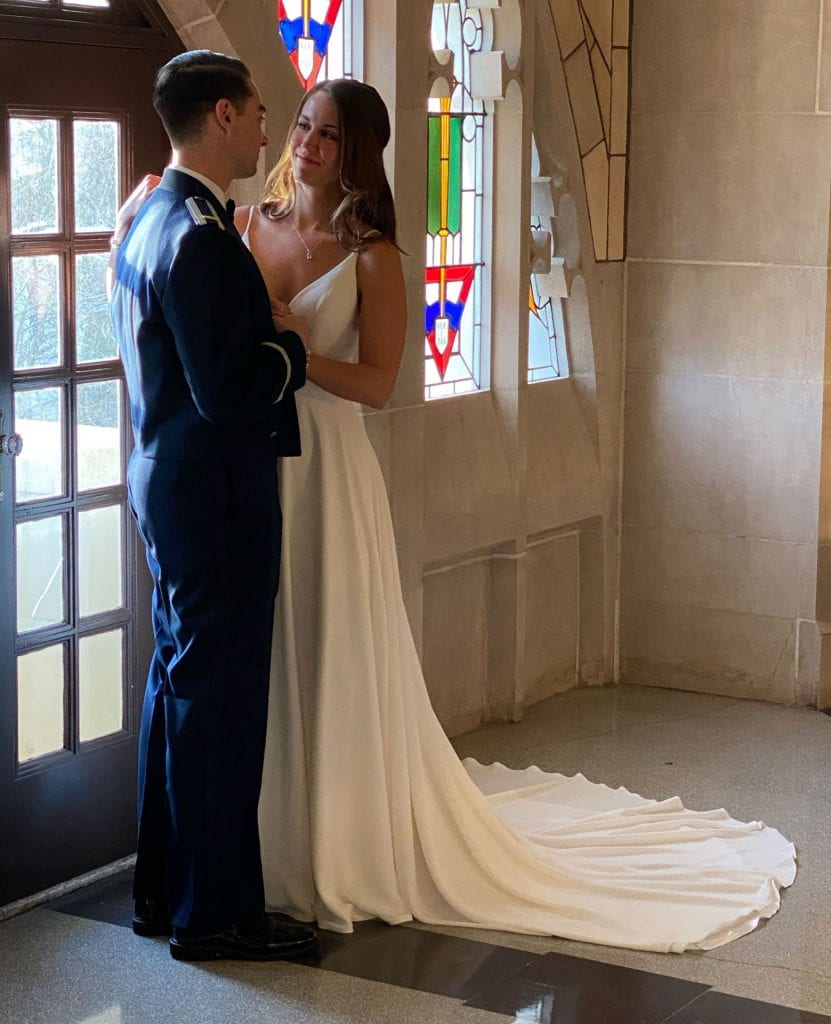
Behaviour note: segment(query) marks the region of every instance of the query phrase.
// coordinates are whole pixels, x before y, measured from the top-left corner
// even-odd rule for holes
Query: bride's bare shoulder
[[[252,211],[252,207],[248,205],[236,206],[234,213],[234,224],[238,231],[242,234],[248,225]]]
[[[396,293],[403,285],[403,275],[400,251],[391,241],[380,235],[375,239],[366,241],[358,250],[357,265],[357,281],[359,294],[365,296],[370,294],[390,296]]]
[[[358,249],[358,268],[364,268],[369,272],[382,270],[387,272],[401,266],[401,253],[395,244],[378,232],[371,232],[363,236],[361,244]]]

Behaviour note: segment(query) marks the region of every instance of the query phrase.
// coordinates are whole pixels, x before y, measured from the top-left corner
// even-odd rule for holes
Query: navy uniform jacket
[[[258,267],[227,214],[210,190],[190,175],[167,168],[161,182],[141,208],[118,254],[110,310],[129,388],[136,453],[150,458],[219,461],[263,455],[298,455],[301,449],[293,392],[304,383],[306,356],[302,341],[293,331],[278,332],[273,325],[267,291]]]

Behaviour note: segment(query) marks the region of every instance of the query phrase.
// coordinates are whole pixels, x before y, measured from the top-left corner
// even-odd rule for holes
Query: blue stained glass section
[[[303,34],[304,27],[303,18],[291,20],[287,19],[279,23],[279,30],[284,44],[288,53],[294,53],[297,48],[297,41]],[[314,40],[316,50],[321,56],[325,55],[332,32],[332,27],[315,21],[310,21],[309,26],[310,37]]]
[[[464,304],[453,302],[445,300],[445,315],[448,319],[452,328],[457,331],[460,329],[461,322],[464,311]],[[427,305],[425,311],[426,333],[430,333],[435,327],[435,323],[440,314],[440,303],[437,302]]]

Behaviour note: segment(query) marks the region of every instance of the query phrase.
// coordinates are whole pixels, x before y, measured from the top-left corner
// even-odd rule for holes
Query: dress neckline
[[[344,259],[340,261],[328,270],[310,282],[298,291],[288,303],[289,306],[292,306],[294,302],[304,294],[307,290],[339,269],[358,254],[353,251],[348,254]]]
[[[321,275],[310,282],[297,292],[287,304],[290,306],[311,287],[342,267],[353,257],[357,255],[357,251],[352,251],[347,256]],[[252,204],[244,231],[240,237],[244,245],[251,251],[250,240],[250,228],[254,213],[257,209],[256,205]]]

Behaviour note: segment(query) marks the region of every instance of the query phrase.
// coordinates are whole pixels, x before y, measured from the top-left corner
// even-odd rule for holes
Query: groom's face
[[[265,133],[265,109],[257,86],[251,82],[252,94],[246,101],[241,111],[237,113],[234,124],[233,143],[236,167],[235,178],[249,178],[256,173],[260,149],[268,143]]]

